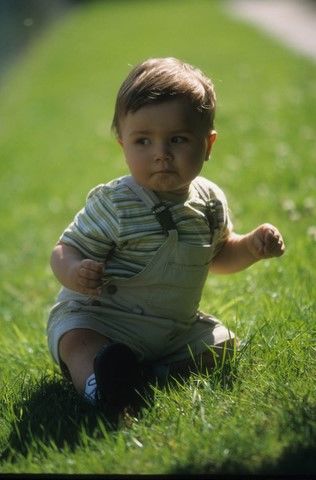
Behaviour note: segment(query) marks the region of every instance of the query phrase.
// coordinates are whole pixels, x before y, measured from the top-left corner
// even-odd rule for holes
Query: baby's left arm
[[[232,232],[221,249],[212,261],[210,269],[212,272],[224,274],[233,273],[243,270],[259,260],[274,257],[281,256],[285,250],[285,246],[281,234],[276,227],[270,224],[266,223],[259,226],[252,231],[244,235],[240,235]]]

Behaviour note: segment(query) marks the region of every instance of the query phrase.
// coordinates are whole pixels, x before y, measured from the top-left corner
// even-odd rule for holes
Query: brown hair
[[[129,112],[134,113],[145,105],[171,100],[175,98],[186,98],[194,110],[199,113],[206,128],[211,131],[214,127],[214,120],[216,104],[216,97],[213,84],[199,69],[172,57],[166,58],[151,58],[134,67],[122,84],[118,92],[112,126],[114,132],[119,138],[120,132],[119,123],[121,118]]]

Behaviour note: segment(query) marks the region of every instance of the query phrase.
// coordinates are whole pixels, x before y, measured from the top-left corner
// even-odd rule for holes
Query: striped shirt
[[[98,185],[88,195],[85,207],[77,213],[73,221],[62,234],[59,241],[76,248],[87,258],[106,263],[106,276],[116,276],[128,278],[140,272],[151,259],[166,238],[161,226],[150,209],[124,182],[124,176],[105,184]],[[198,177],[191,183],[188,198],[183,202],[179,203],[165,202],[168,206],[177,229],[179,241],[189,244],[206,246],[212,243],[208,212],[208,201],[216,204],[216,222],[218,226],[218,233],[215,237],[215,253],[219,250],[220,246],[232,230],[232,225],[229,217],[226,199],[221,189],[213,183],[202,177]]]

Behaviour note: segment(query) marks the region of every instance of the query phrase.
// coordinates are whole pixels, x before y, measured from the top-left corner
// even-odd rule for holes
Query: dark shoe
[[[123,344],[119,343],[114,343],[109,345],[105,345],[97,354],[94,361],[94,369],[96,378],[98,403],[104,406],[117,410],[121,410],[125,407],[133,404],[138,397],[137,392],[142,390],[143,382],[143,378],[142,371],[135,355],[130,348]]]

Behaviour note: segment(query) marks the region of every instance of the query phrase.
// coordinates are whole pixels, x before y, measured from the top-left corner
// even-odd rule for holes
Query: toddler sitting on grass
[[[199,175],[205,162],[209,159],[216,136],[214,121],[216,99],[213,84],[200,70],[175,58],[154,58],[141,63],[131,70],[118,92],[113,122],[113,129],[122,148],[130,174],[94,188],[88,195],[86,203],[63,233],[52,253],[51,266],[62,287],[48,321],[48,344],[53,357],[79,393],[89,401],[105,408],[112,406],[121,408],[130,402],[136,389],[140,389],[144,379],[161,372],[174,375],[199,369],[208,371],[222,355],[235,347],[235,335],[213,316],[199,311],[199,303],[208,272],[226,274],[241,271],[259,260],[282,255],[285,248],[281,234],[273,225],[266,223],[245,234],[237,234],[233,230],[224,193],[216,184]]]

